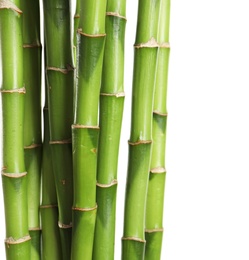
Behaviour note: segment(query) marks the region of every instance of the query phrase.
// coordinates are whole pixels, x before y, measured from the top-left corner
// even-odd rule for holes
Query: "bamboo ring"
[[[121,92],[117,93],[100,93],[101,96],[107,96],[120,98],[118,97],[125,97],[125,93],[124,92]]]
[[[153,168],[149,171],[151,172],[149,173],[156,174],[166,173],[166,169],[163,167],[159,167],[161,166]]]
[[[7,245],[11,245],[23,243],[32,239],[31,238],[28,234],[27,236],[21,237],[23,238],[15,239],[12,237],[7,238],[6,237],[5,242]]]
[[[23,177],[27,175],[27,172],[15,173],[7,173],[2,170],[1,174],[6,177],[13,178],[19,178]]]
[[[72,207],[72,210],[85,212],[92,211],[96,209],[97,209],[97,203],[94,207],[90,208],[86,208]]]
[[[136,142],[134,142],[128,141],[128,144],[132,146],[143,144],[151,144],[152,142],[152,140],[140,140]]]
[[[124,16],[123,16],[116,12],[106,12],[106,16],[112,16],[116,17],[126,20],[128,19]]]
[[[36,144],[34,143],[28,146],[24,146],[24,149],[32,149],[37,148],[42,146],[42,144]]]
[[[23,87],[18,89],[14,89],[4,90],[5,89],[0,90],[0,92],[4,94],[4,93],[8,93],[13,94],[14,93],[25,94],[26,93],[26,89]]]
[[[148,233],[161,232],[165,231],[164,230],[163,228],[157,228],[153,229],[145,229],[145,232]]]
[[[41,205],[40,208],[41,209],[53,208],[57,208],[59,206],[56,204],[53,204],[49,205]]]
[[[101,188],[108,188],[118,184],[118,181],[115,179],[110,182],[112,183],[106,184],[102,184],[97,182],[97,184],[96,185]]]
[[[72,143],[72,140],[71,139],[68,139],[64,140],[53,140],[49,141],[49,144],[68,144]]]
[[[134,47],[138,49],[139,48],[158,48],[159,46],[158,42],[156,41],[154,37],[152,37],[148,42],[144,43],[139,43],[134,45]]]
[[[0,0],[0,9],[11,9],[19,14],[20,14],[24,13],[12,2],[8,0]]]
[[[72,228],[72,223],[68,224],[64,224],[60,222],[58,222],[58,224],[59,228],[64,229]]]
[[[135,237],[122,237],[122,240],[135,241],[143,243],[146,243],[146,241],[142,239]]]

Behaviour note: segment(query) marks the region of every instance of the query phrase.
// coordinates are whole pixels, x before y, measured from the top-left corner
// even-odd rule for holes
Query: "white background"
[[[164,224],[165,230],[162,259],[173,260],[224,260],[249,260],[249,90],[249,29],[248,0],[211,0],[207,1],[193,0],[172,0],[171,7],[171,15],[170,38],[171,48],[168,91],[168,111],[167,148],[167,176]],[[126,97],[120,153],[119,176],[119,186],[117,212],[117,228],[116,259],[120,259],[120,240],[122,236],[123,202],[127,164],[128,142],[130,131],[130,111],[133,53],[133,45],[135,37],[137,6],[137,1],[127,0],[126,55],[126,72],[125,85]],[[0,259],[4,259],[4,225],[2,192],[0,191],[0,255]]]

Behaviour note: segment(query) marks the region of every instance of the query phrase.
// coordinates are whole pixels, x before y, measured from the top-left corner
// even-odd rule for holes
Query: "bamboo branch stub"
[[[31,240],[31,238],[28,234],[27,236],[21,237],[23,238],[15,239],[12,237],[7,238],[5,239],[5,243],[8,245],[20,244],[25,242]]]
[[[0,0],[0,9],[11,9],[19,14],[20,14],[24,13],[12,2],[8,0]]]

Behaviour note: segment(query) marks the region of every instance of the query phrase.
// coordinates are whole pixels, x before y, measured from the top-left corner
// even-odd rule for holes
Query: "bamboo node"
[[[79,34],[87,37],[94,38],[105,37],[106,35],[106,33],[93,34],[89,34],[82,32],[82,29],[80,28],[77,30],[77,34],[78,32]]]
[[[70,138],[71,139],[59,140],[53,140],[49,141],[49,144],[53,144],[51,145],[56,144],[68,144],[72,143],[72,139]]]
[[[10,90],[1,89],[0,92],[4,94],[5,93],[10,93],[11,94],[15,93],[24,94],[26,93],[26,91],[25,87],[21,87],[23,88],[15,89],[8,89]]]
[[[142,239],[135,237],[122,237],[122,240],[125,240],[128,241],[126,240],[131,241],[135,241],[143,243],[147,243],[146,242],[144,239]]]
[[[63,229],[67,229],[72,228],[72,223],[71,222],[68,224],[64,224],[60,222],[58,222],[58,224],[59,228]]]
[[[135,48],[158,48],[160,46],[157,41],[156,41],[154,37],[152,37],[148,42],[144,43],[139,43],[134,45]]]
[[[72,127],[72,129],[99,129],[99,126],[89,126],[91,125],[87,126],[89,125],[74,124],[70,127]]]
[[[23,48],[40,48],[43,46],[39,43],[33,43],[29,44],[23,44]]]
[[[97,203],[94,207],[88,208],[73,207],[72,206],[72,210],[86,212],[92,211],[97,209]]]
[[[39,231],[43,230],[39,227],[33,227],[28,229],[30,231]]]
[[[42,146],[42,144],[36,144],[34,143],[28,146],[24,146],[24,149],[34,149]]]
[[[0,0],[0,9],[11,9],[19,14],[20,14],[24,13],[12,2],[8,0]]]
[[[125,97],[125,92],[121,92],[117,93],[100,93],[101,96],[106,96],[119,98],[120,97]]]
[[[108,188],[118,184],[118,181],[115,179],[113,180],[108,184],[102,184],[97,182],[96,185],[101,188]]]
[[[27,172],[15,173],[7,173],[3,171],[5,170],[2,170],[1,174],[6,177],[13,178],[19,178],[23,177],[27,175]]]
[[[166,169],[163,167],[159,167],[161,166],[153,168],[150,170],[150,173],[155,174],[159,174],[166,173]]]
[[[52,204],[50,205],[40,205],[40,209],[54,208],[57,208],[59,206],[56,204]]]
[[[66,68],[51,67],[49,66],[45,69],[47,70],[60,72],[64,74],[68,74],[69,72],[74,70],[74,67],[72,65],[68,64],[67,64]]]
[[[75,14],[74,17],[75,18],[80,18],[80,15],[79,14]]]
[[[155,228],[153,229],[145,229],[145,232],[148,233],[162,232],[165,230],[162,228]]]
[[[169,116],[168,115],[168,113],[163,113],[159,111],[155,110],[154,109],[153,114],[159,115],[165,117]]]
[[[128,141],[128,144],[133,146],[143,144],[151,144],[152,142],[152,140],[137,140],[139,141],[135,142]]]
[[[23,237],[18,239],[13,239],[15,238],[11,237],[5,239],[5,244],[6,242],[7,246],[17,244],[23,243],[32,239],[31,238],[29,235],[27,235]]]
[[[116,17],[126,20],[128,19],[124,16],[123,16],[117,12],[106,12],[106,16],[112,16]]]
[[[170,43],[168,42],[164,42],[160,44],[159,47],[162,48],[170,48]]]

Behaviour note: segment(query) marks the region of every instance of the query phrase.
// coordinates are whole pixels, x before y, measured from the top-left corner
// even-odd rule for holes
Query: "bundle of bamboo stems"
[[[126,0],[53,0],[43,0],[43,11],[40,11],[39,0],[28,2],[21,0],[0,0],[0,53],[2,112],[2,164],[2,180],[4,197],[6,232],[6,260],[28,259],[67,260],[90,259],[114,259],[115,241],[116,204],[118,172],[119,150],[124,102],[124,60],[126,16]],[[129,145],[129,155],[125,202],[124,226],[122,242],[122,259],[160,259],[162,243],[163,220],[163,203],[166,173],[165,166],[165,149],[167,112],[166,108],[167,78],[169,51],[169,0],[139,0],[136,38],[135,42],[131,126]],[[44,69],[41,64],[40,17],[43,12],[44,24]],[[41,106],[44,95],[43,124],[43,132]],[[41,89],[41,75],[44,76],[45,87]]]

